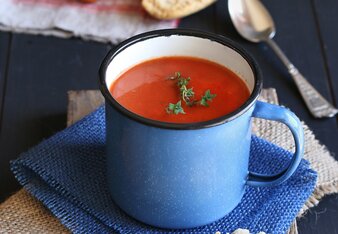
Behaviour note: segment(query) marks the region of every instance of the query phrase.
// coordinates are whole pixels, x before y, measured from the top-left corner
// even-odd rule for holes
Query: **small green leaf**
[[[169,109],[169,110],[173,111],[175,107],[175,104],[170,103],[168,107]]]
[[[203,97],[200,101],[200,105],[208,107],[210,105],[206,102],[208,101],[204,98]]]
[[[200,105],[208,107],[209,106],[208,101],[212,101],[216,96],[216,94],[211,94],[210,90],[208,89],[202,97],[200,103]]]
[[[177,84],[179,87],[183,86],[187,86],[190,80],[190,77],[186,78],[180,77],[179,76]]]
[[[195,94],[193,90],[193,88],[190,88],[186,90],[185,96],[188,97],[193,97]]]
[[[181,104],[181,100],[179,100],[176,104],[170,103],[169,104],[166,110],[168,114],[172,114],[173,113],[177,115],[178,114],[185,114],[184,110]]]

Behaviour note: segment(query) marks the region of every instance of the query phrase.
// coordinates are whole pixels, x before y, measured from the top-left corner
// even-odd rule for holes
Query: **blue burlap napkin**
[[[206,226],[187,230],[167,230],[155,228],[145,225],[131,218],[118,208],[111,199],[106,185],[105,156],[105,124],[104,107],[100,108],[77,123],[46,140],[23,154],[16,160],[11,162],[12,169],[17,179],[29,192],[43,203],[68,228],[75,233],[214,233],[218,231],[224,233],[231,232],[239,228],[248,228],[253,234],[263,230],[267,233],[285,233],[301,208],[314,189],[317,174],[309,168],[309,163],[303,159],[296,172],[287,182],[275,187],[259,188],[247,187],[246,192],[240,204],[230,213],[220,220]],[[275,173],[281,170],[289,161],[292,154],[253,135],[250,160],[250,170],[265,173]]]

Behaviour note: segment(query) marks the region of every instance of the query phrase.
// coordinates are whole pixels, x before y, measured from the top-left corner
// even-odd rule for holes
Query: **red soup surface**
[[[162,57],[146,61],[136,65],[125,72],[113,82],[110,88],[110,92],[115,99],[122,105],[129,110],[137,114],[147,118],[165,122],[182,123],[190,123],[210,120],[227,114],[239,108],[248,98],[250,94],[246,84],[235,74],[225,67],[210,61],[202,59],[190,57],[172,56],[174,57]],[[180,73],[181,79],[190,77],[190,80],[186,86],[187,89],[193,88],[194,96],[189,98],[190,103],[195,102],[192,106],[187,105],[185,101],[183,100],[178,82],[178,72]],[[169,103],[176,104],[181,99],[181,106],[185,113],[180,113],[176,114],[168,109]],[[207,102],[208,106],[201,105],[200,101],[207,90],[216,95],[212,100]]]

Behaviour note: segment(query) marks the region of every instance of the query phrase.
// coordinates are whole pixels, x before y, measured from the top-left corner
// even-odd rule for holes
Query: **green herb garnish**
[[[216,94],[211,94],[210,90],[208,89],[202,97],[199,103],[200,103],[200,105],[208,107],[209,106],[208,101],[212,101],[216,96]]]
[[[177,84],[179,87],[186,86],[187,86],[190,80],[190,77],[186,78],[178,77],[178,81]]]
[[[173,113],[177,115],[178,114],[185,114],[181,101],[182,99],[186,104],[186,105],[191,107],[197,104],[207,107],[209,107],[209,103],[208,102],[212,101],[216,96],[216,94],[211,94],[210,89],[208,89],[202,97],[201,100],[194,100],[195,92],[194,92],[192,87],[190,88],[187,87],[191,79],[188,76],[187,78],[181,77],[181,73],[180,72],[176,72],[175,71],[174,76],[169,77],[170,80],[177,80],[177,86],[179,87],[180,93],[180,99],[176,104],[170,103],[166,109],[167,113],[171,114]]]
[[[193,102],[192,100],[195,94],[193,90],[193,88],[187,88],[187,86],[190,80],[190,77],[186,78],[181,77],[179,72],[178,71],[179,76],[178,77],[177,85],[178,85],[180,90],[180,94],[182,99],[187,105],[191,106]]]
[[[189,89],[184,85],[180,87],[180,91],[182,100],[188,105],[189,105],[191,101],[195,94],[193,90],[193,88],[189,88]]]
[[[179,87],[181,99],[188,105],[191,106],[193,102],[192,101],[193,98],[195,94],[193,90],[193,88],[188,88],[187,86],[190,80],[190,77],[184,78],[185,77],[181,77],[181,73],[179,72],[175,72],[174,76],[169,77],[170,80],[177,80],[177,86]]]
[[[176,104],[170,103],[169,104],[166,110],[168,114],[169,114],[173,113],[177,115],[178,114],[185,114],[184,110],[181,105],[181,100],[179,100]]]

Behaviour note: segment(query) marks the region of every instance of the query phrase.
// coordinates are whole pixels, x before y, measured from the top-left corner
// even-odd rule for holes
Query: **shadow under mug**
[[[108,185],[113,200],[121,209],[134,218],[147,224],[163,228],[190,228],[208,224],[223,217],[237,206],[243,196],[246,186],[275,186],[287,180],[295,171],[303,154],[303,131],[297,117],[286,108],[257,101],[262,87],[262,80],[260,71],[253,59],[241,48],[229,39],[209,33],[180,29],[168,29],[141,34],[123,42],[106,56],[100,68],[100,87],[106,101],[106,140]],[[109,92],[109,88],[116,78],[127,69],[143,61],[162,56],[190,56],[210,60],[227,67],[239,76],[247,85],[251,94],[249,98],[243,105],[233,112],[224,116],[204,122],[181,124],[161,122],[145,118],[129,111],[118,103]],[[281,173],[274,175],[263,175],[248,171],[251,136],[251,117],[280,121],[287,125],[293,134],[296,150],[287,168],[281,168]]]

